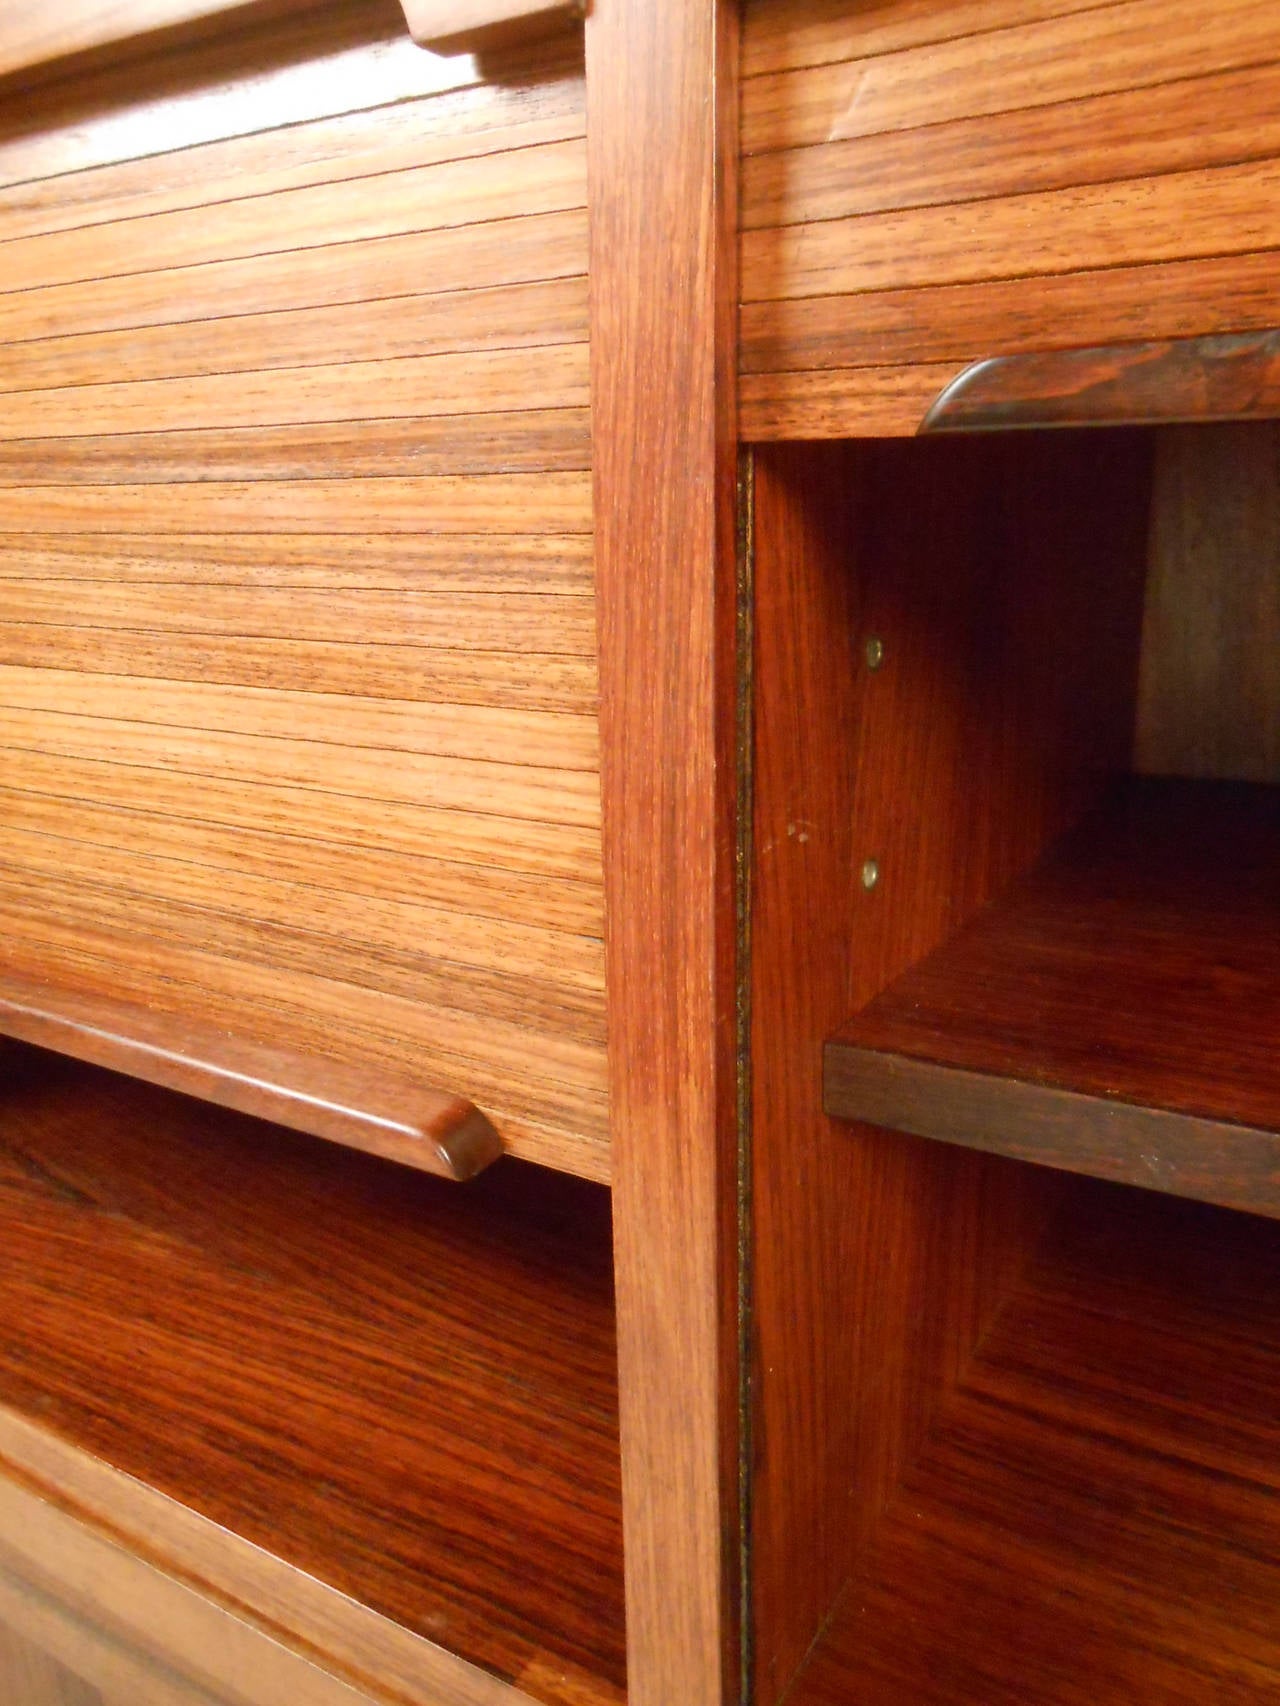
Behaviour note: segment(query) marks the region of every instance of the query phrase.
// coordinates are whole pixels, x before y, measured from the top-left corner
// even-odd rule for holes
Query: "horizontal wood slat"
[[[1273,61],[1277,55],[1274,13],[1267,0],[1215,0],[1208,40],[1205,0],[1122,0],[1113,4],[1028,23],[985,29],[893,53],[882,53],[751,82],[744,94],[742,142],[747,153],[837,141],[850,136],[936,125],[987,113],[1008,112],[1196,77],[1208,69],[1224,70]]]
[[[585,146],[580,140],[509,150],[496,158],[465,159],[358,180],[342,181],[168,213],[139,216],[90,228],[0,242],[0,291],[11,292],[129,274],[179,268],[334,243],[347,243],[570,209],[583,205],[585,188]]]
[[[333,477],[362,478],[585,471],[591,466],[588,410],[566,408],[361,421],[358,434],[345,421],[227,431],[214,429],[114,434],[105,436],[0,441],[0,486],[37,479],[62,485],[168,483],[204,480],[311,480],[322,470]]]
[[[350,304],[357,319],[359,305],[369,300],[417,296],[426,278],[435,293],[583,276],[587,223],[583,207],[438,230],[417,230],[365,241],[319,243],[315,246],[203,263],[170,271],[139,271],[124,275],[0,293],[0,340],[11,341],[104,331],[339,304]]]
[[[807,223],[908,207],[961,203],[1095,182],[1101,183],[1266,158],[1280,151],[1280,66],[1268,65],[1159,86],[958,121],[752,156],[744,162],[742,222],[746,229],[784,224],[801,212]]]
[[[326,531],[332,534],[382,532],[473,534],[489,531],[517,536],[591,531],[590,476],[573,473],[409,479],[316,479],[292,481],[219,481],[174,485],[120,485],[71,488],[56,485],[0,487],[0,534],[61,533],[69,536],[137,531],[284,534]]]
[[[169,858],[209,873],[210,884],[217,873],[228,872],[340,892],[348,889],[382,899],[445,907],[469,916],[525,923],[534,918],[544,927],[599,939],[603,932],[599,889],[587,880],[529,874],[424,854],[364,848],[354,862],[349,848],[248,827],[230,828],[189,818],[168,818],[129,807],[108,808],[0,787],[3,821],[0,835],[39,834],[140,859]]]
[[[134,585],[173,583],[213,586],[419,592],[592,595],[592,547],[589,535],[529,536],[482,533],[471,536],[334,536],[322,533],[265,537],[249,534],[145,535],[75,535],[26,533],[20,540],[0,537],[0,580],[31,578]]]
[[[594,717],[598,699],[595,657],[529,652],[446,650],[409,646],[141,631],[136,629],[98,629],[0,622],[0,664],[143,677],[255,687],[278,687],[283,691],[362,695],[374,698],[566,712]]]
[[[941,7],[932,0],[884,0],[870,10],[851,10],[845,0],[746,0],[742,58],[745,79],[779,71],[849,61],[860,55],[870,56],[1092,10],[1114,4],[1116,0],[953,0]]]
[[[1280,245],[1276,220],[1280,41],[1266,0],[1107,0],[1107,4],[890,0],[868,12],[811,0],[748,7],[743,98],[743,318],[744,432],[757,438],[915,432],[925,368],[1032,350],[1268,328],[1275,324],[1272,254]]]
[[[586,279],[569,279],[368,301],[355,316],[347,306],[302,309],[260,316],[251,315],[28,341],[0,346],[0,387],[14,391],[156,379],[332,364],[337,339],[345,358],[352,361],[429,356],[468,350],[512,350],[525,345],[586,343]]]
[[[531,397],[547,410],[585,407],[588,401],[586,344],[570,343],[520,349],[342,362],[248,373],[217,374],[121,383],[105,381],[56,389],[10,392],[3,398],[4,419],[14,436],[32,440],[64,436],[234,428],[441,414],[452,415],[518,410]]]
[[[385,74],[393,64],[404,69],[398,81],[389,81],[382,97],[397,104],[316,118],[305,105],[276,118],[274,128],[209,142],[173,137],[168,146],[180,151],[91,165],[79,155],[49,159],[57,142],[84,150],[88,137],[132,119],[139,138],[160,128],[159,114],[141,115],[137,105],[95,115],[75,127],[28,134],[20,144],[0,138],[0,172],[20,170],[26,180],[0,187],[0,222],[7,240],[252,196],[265,196],[310,185],[359,178],[582,136],[584,127],[582,69],[569,63],[531,81],[476,81],[477,73],[463,61],[447,66],[393,38],[379,44],[376,63]],[[319,91],[323,60],[296,62],[264,79],[266,99],[279,101],[286,75],[311,76]],[[423,97],[423,72],[433,82],[464,75],[470,86]],[[205,114],[217,98],[216,89],[203,88],[184,105]],[[240,85],[242,108],[260,123],[265,106]],[[181,102],[170,100],[162,122],[171,129],[181,124]],[[369,100],[373,56],[364,53],[360,82]],[[330,94],[340,93],[341,71],[324,81]],[[29,151],[42,144],[47,158],[31,159]],[[46,165],[54,167],[52,176],[29,176]],[[417,67],[417,85],[407,74]]]
[[[54,583],[0,577],[0,623],[73,625],[78,629],[136,629],[245,637],[324,640],[335,633],[359,633],[361,644],[449,648],[465,636],[468,652],[516,651],[594,656],[593,612],[589,600],[548,594],[422,593],[366,589],[209,587],[199,583],[119,585],[106,582]]]
[[[429,804],[347,798],[337,819],[325,794],[276,782],[256,784],[105,759],[79,759],[72,753],[45,754],[35,749],[10,746],[5,750],[5,784],[76,804],[145,810],[162,816],[271,832],[339,847],[428,855],[483,867],[582,879],[599,886],[600,852],[598,834],[592,826],[511,819],[502,815]]]
[[[587,349],[582,63],[562,46],[511,57],[487,83],[469,61],[440,62],[386,33],[386,9],[355,2],[343,24],[314,18],[293,47],[261,21],[211,48],[204,86],[172,55],[141,63],[131,86],[106,69],[37,102],[27,130],[0,130],[0,923],[14,969],[231,1028],[273,1047],[314,1052],[328,1036],[348,1066],[427,1076],[481,1106],[516,1153],[607,1179],[595,634]]]

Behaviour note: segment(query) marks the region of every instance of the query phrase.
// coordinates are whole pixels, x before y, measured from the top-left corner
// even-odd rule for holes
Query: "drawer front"
[[[752,0],[747,12],[743,98],[743,402],[748,437],[913,433],[939,389],[971,361],[1002,353],[1273,327],[1280,318],[1275,251],[1280,248],[1280,21],[1270,0],[900,0],[865,8],[844,0]]]
[[[606,1177],[601,880],[586,341],[584,120],[580,44],[508,63],[487,83],[465,55],[444,60],[413,45],[385,7],[354,6],[221,39],[200,57],[164,57],[48,87],[33,118],[0,139],[0,924],[10,967],[208,1018],[261,1040],[410,1072],[478,1102],[517,1154]]]

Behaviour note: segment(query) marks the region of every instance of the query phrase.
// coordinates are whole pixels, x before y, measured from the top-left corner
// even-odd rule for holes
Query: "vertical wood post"
[[[737,7],[732,0],[595,0],[587,28],[591,321],[597,575],[600,625],[608,999],[631,1706],[725,1706],[740,1695],[738,1421],[736,877],[738,663],[736,637],[736,153]]]

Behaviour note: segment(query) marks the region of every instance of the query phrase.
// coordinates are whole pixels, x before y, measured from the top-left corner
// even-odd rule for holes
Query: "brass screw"
[[[868,669],[873,672],[878,670],[883,663],[885,654],[884,641],[878,636],[870,636],[865,643],[865,656]]]
[[[868,859],[863,864],[861,874],[862,885],[867,892],[876,888],[880,878],[880,869],[877,859]]]

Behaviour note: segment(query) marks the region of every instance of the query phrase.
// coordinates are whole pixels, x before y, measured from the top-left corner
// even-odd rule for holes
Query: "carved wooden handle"
[[[400,0],[411,35],[423,46],[449,52],[503,47],[560,30],[586,13],[586,0]]]
[[[1259,418],[1280,416],[1280,330],[995,357],[970,366],[943,390],[920,425],[921,434],[1041,427]]]
[[[0,1033],[301,1131],[460,1181],[474,1176],[502,1154],[502,1140],[485,1116],[468,1100],[393,1075],[349,1066],[333,1060],[259,1045],[176,1015],[0,972]]]

